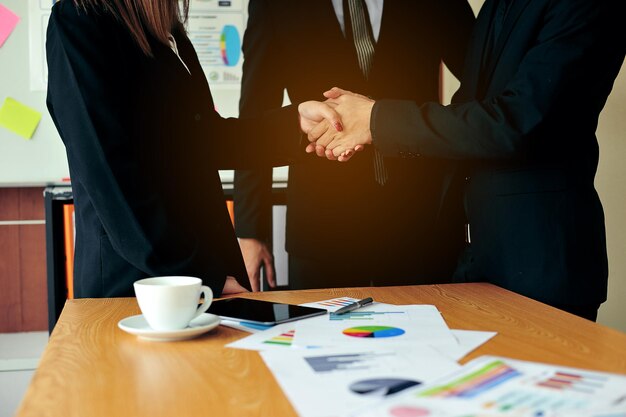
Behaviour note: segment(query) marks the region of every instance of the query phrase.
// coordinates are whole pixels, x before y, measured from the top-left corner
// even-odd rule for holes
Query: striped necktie
[[[374,47],[375,43],[367,8],[364,0],[343,0],[346,31],[353,39],[357,55],[359,66],[366,80],[368,79],[372,65],[375,51]],[[374,172],[376,181],[381,185],[384,185],[388,177],[384,164],[384,160],[379,151],[374,148]]]

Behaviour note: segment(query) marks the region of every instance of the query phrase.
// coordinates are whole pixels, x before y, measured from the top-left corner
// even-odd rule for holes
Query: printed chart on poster
[[[189,16],[186,28],[212,90],[226,89],[231,90],[239,90],[242,73],[243,56],[241,52],[241,44],[247,20],[247,0],[192,0],[190,3]],[[59,0],[29,0],[30,86],[32,91],[45,91],[47,87],[47,67],[45,49],[46,31],[52,7]]]
[[[247,1],[242,0],[236,1],[212,0],[192,0],[190,4],[190,11],[187,26],[188,35],[195,49],[202,67],[208,80],[212,90],[230,89],[238,90],[241,82],[243,56],[241,50],[241,45],[246,24]]]

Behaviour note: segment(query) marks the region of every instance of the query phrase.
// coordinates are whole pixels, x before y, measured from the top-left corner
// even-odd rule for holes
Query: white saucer
[[[118,322],[118,327],[128,333],[136,335],[140,338],[153,341],[175,341],[189,339],[195,337],[212,329],[218,326],[220,322],[220,318],[214,314],[203,313],[198,317],[191,321],[188,327],[180,330],[161,331],[152,329],[147,323],[142,314],[128,317],[123,319]]]

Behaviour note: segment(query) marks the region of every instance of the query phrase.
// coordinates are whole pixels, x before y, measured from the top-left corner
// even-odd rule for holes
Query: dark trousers
[[[578,316],[596,322],[598,311],[600,304],[585,304],[581,305],[557,304],[550,304],[551,306]],[[459,263],[454,275],[454,282],[460,283],[479,282],[469,278],[468,273],[473,261],[471,246],[469,244],[462,253],[459,259]],[[489,282],[486,278],[484,281]]]
[[[301,258],[289,255],[289,288],[294,290],[307,289],[334,288],[362,286],[373,286],[371,280],[363,276],[349,265],[342,264],[338,265],[333,262],[330,266],[318,261],[305,258]]]
[[[439,277],[431,272],[419,271],[414,267],[403,271],[401,267],[395,268],[381,265],[377,263],[369,263],[364,259],[349,259],[344,262],[322,261],[290,255],[289,254],[289,288],[294,290],[305,289],[381,286],[395,286],[429,284],[450,283],[452,277]]]

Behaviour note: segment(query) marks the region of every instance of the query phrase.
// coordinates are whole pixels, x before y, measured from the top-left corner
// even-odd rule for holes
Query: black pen
[[[373,302],[373,300],[371,297],[367,297],[367,298],[360,300],[345,306],[339,309],[332,314],[338,314],[338,315],[350,312],[366,305]]]

